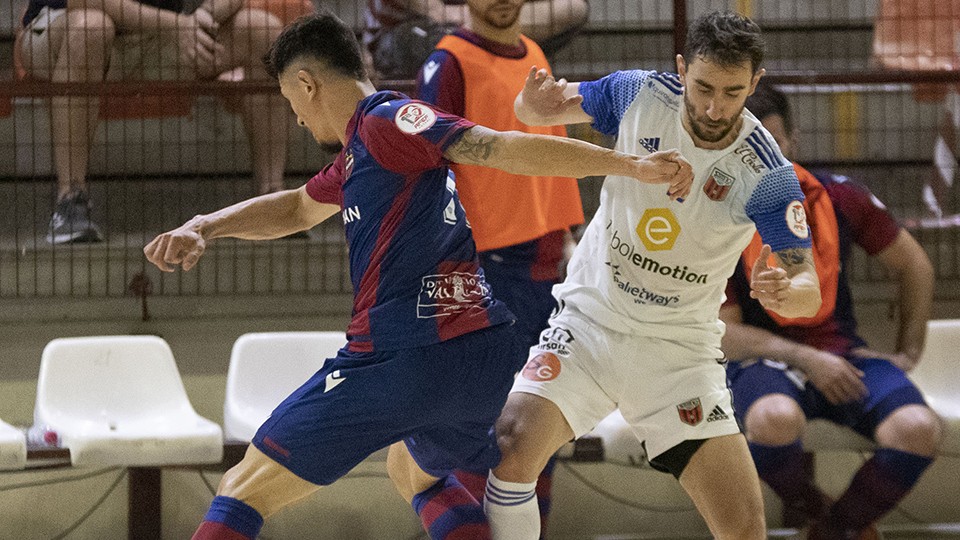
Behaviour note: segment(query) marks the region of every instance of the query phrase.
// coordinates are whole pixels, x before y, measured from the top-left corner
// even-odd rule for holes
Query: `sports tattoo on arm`
[[[497,133],[482,126],[474,126],[464,132],[457,142],[453,143],[445,152],[445,157],[455,163],[475,165],[489,165],[490,157],[499,149],[500,141]]]
[[[791,248],[773,252],[780,266],[791,276],[795,275],[801,271],[808,270],[815,273],[816,271],[811,248]]]

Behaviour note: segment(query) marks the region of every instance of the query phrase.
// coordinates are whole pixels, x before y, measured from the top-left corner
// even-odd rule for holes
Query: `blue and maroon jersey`
[[[817,326],[781,326],[774,322],[759,303],[749,297],[749,285],[744,267],[749,262],[742,260],[737,267],[727,289],[728,302],[736,301],[742,309],[744,323],[766,329],[776,334],[807,345],[843,356],[853,349],[865,345],[865,341],[858,335],[851,292],[848,281],[848,264],[853,245],[857,244],[871,256],[875,256],[893,243],[899,234],[900,227],[881,202],[863,185],[844,176],[818,173],[816,177],[827,191],[836,215],[840,238],[838,283],[836,305],[832,316]]]
[[[350,351],[388,350],[426,346],[483,328],[512,321],[514,317],[502,303],[493,299],[478,261],[475,245],[443,151],[474,124],[462,118],[436,111],[431,106],[395,92],[378,92],[361,101],[347,128],[347,144],[333,162],[306,184],[307,193],[317,201],[340,206],[349,250],[351,279],[354,291],[353,317],[347,331]]]

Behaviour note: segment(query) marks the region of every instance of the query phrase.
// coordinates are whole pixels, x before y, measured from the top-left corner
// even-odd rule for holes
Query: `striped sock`
[[[538,478],[536,486],[536,493],[540,518],[540,534],[539,538],[542,540],[546,537],[546,532],[551,506],[551,499],[552,481],[553,473],[557,459],[555,454],[550,459]]]
[[[505,482],[497,478],[491,470],[488,479],[484,507],[489,522],[493,540],[535,540],[539,538],[540,530],[540,522],[539,511],[535,489],[536,482],[524,483]]]
[[[490,536],[489,527],[480,504],[460,483],[452,473],[426,490],[414,496],[412,504],[431,540],[489,540]]]
[[[259,533],[263,523],[263,518],[255,509],[238,499],[221,496],[216,496],[198,529],[193,535],[192,540],[254,540]]]
[[[812,521],[820,519],[825,515],[829,504],[825,496],[814,483],[814,479],[807,469],[802,445],[800,440],[790,444],[779,446],[769,446],[751,442],[749,448],[759,475],[781,499],[784,505],[790,509],[803,515],[806,521]]]
[[[479,473],[462,470],[457,470],[454,474],[462,486],[478,501],[483,501],[485,492],[488,472]]]
[[[847,490],[831,508],[827,521],[838,529],[859,531],[873,523],[892,509],[911,489],[931,462],[931,458],[913,454],[889,448],[880,448],[875,451],[874,456],[865,463],[856,474]]]
[[[552,477],[556,462],[556,457],[552,456],[538,478],[535,488],[540,518],[540,539],[544,540],[551,506]],[[473,497],[480,501],[484,500],[488,473],[479,473],[459,470],[455,472],[457,479]]]

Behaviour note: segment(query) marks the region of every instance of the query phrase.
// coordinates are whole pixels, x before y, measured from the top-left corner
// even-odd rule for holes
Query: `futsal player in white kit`
[[[678,74],[638,71],[617,72],[595,81],[569,85],[533,68],[515,106],[519,118],[529,124],[549,125],[591,122],[598,131],[617,136],[616,150],[639,155],[676,148],[694,169],[693,191],[681,201],[657,186],[609,175],[603,186],[600,207],[569,263],[567,280],[553,288],[559,306],[517,380],[496,428],[504,459],[488,478],[485,507],[495,540],[538,538],[539,518],[534,490],[537,475],[552,454],[567,441],[585,434],[617,407],[645,446],[651,464],[678,477],[716,538],[743,540],[767,538],[759,482],[745,439],[734,418],[720,347],[724,326],[717,318],[727,280],[756,229],[766,245],[752,272],[751,295],[768,308],[788,317],[813,316],[820,306],[819,285],[812,261],[809,232],[801,203],[803,196],[792,166],[782,156],[774,140],[743,106],[764,72],[760,67],[764,49],[759,29],[751,20],[731,12],[714,12],[697,19],[691,27],[683,55],[676,56]],[[776,263],[767,265],[772,250]]]

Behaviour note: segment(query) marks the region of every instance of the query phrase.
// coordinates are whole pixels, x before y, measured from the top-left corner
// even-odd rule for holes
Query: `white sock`
[[[540,520],[539,509],[535,490],[536,482],[526,483],[507,482],[498,479],[491,470],[488,477],[484,502],[484,510],[490,525],[492,540],[538,540],[540,533]]]

